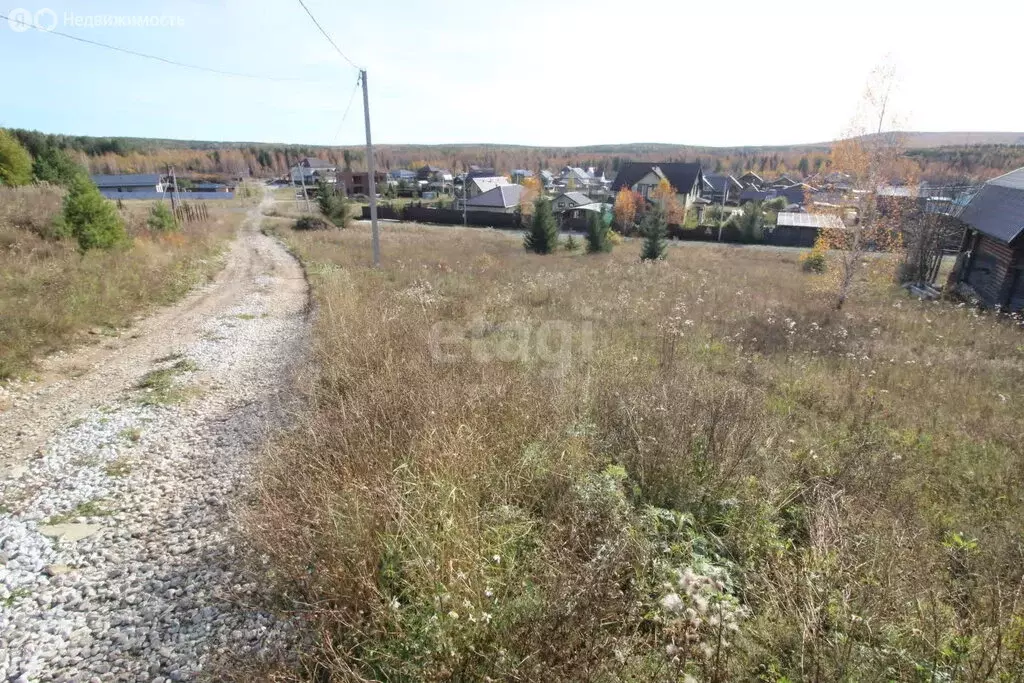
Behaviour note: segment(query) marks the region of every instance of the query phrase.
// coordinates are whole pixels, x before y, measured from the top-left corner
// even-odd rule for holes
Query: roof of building
[[[495,169],[482,167],[475,165],[471,165],[466,175],[466,177],[470,179],[482,177],[491,177],[495,176]]]
[[[783,175],[771,181],[770,184],[771,186],[784,187],[790,187],[799,183],[786,175]]]
[[[512,175],[517,175],[525,177],[533,177],[533,172],[528,169],[513,169],[511,172]]]
[[[980,232],[1008,244],[1017,239],[1024,230],[1024,167],[988,181],[966,206],[960,216],[961,220]]]
[[[779,212],[777,218],[776,227],[801,227],[824,228],[842,229],[845,227],[839,216],[832,214],[818,214],[795,212]]]
[[[702,177],[702,169],[700,163],[667,163],[628,162],[619,169],[611,189],[615,192],[623,187],[630,187],[634,185],[655,168],[660,169],[661,173],[678,193],[689,193],[698,179]]]
[[[594,200],[582,193],[577,191],[572,191],[563,193],[554,199],[556,200],[562,197],[565,197],[570,200],[576,205],[579,206],[594,203]]]
[[[547,180],[551,180],[554,178],[554,174],[551,171],[547,170],[542,170],[540,173],[541,176]]]
[[[397,178],[416,178],[416,172],[408,169],[394,169],[390,171],[390,176]]]
[[[506,178],[502,176],[490,176],[486,177],[475,177],[471,178],[471,182],[482,192],[486,192],[496,187],[500,186],[509,185],[510,181]]]
[[[99,187],[142,186],[155,186],[161,182],[162,175],[156,174],[121,174],[119,175],[92,175],[90,179]]]
[[[510,184],[493,187],[493,188],[471,199],[466,202],[467,207],[492,207],[509,208],[519,204],[523,189],[522,185]]]
[[[715,192],[720,193],[724,192],[727,185],[737,188],[742,187],[737,179],[728,174],[704,174],[704,180],[706,185]]]

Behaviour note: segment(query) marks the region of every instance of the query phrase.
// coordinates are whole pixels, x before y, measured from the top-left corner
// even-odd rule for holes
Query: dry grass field
[[[175,300],[205,278],[212,276],[220,267],[219,254],[244,217],[244,213],[215,210],[212,221],[185,225],[178,233],[154,234],[146,228],[146,215],[150,204],[126,202],[122,211],[131,240],[130,246],[109,251],[93,250],[82,254],[73,240],[57,240],[49,236],[50,227],[61,208],[62,189],[41,185],[18,188],[0,188],[0,379],[32,372],[32,360],[80,340],[82,334],[95,327],[112,331],[123,326],[150,307]]]
[[[531,255],[507,235],[477,229],[384,228],[384,268],[371,270],[368,229],[283,235],[307,265],[318,307],[308,410],[270,447],[254,487],[247,532],[286,610],[300,614],[317,634],[300,671],[278,675],[313,680],[721,681],[728,680],[1019,680],[1024,674],[1022,457],[1024,341],[1014,323],[951,304],[918,302],[894,290],[868,290],[834,313],[790,252],[705,245],[670,248],[667,262],[639,263],[639,243],[622,244],[611,255]]]

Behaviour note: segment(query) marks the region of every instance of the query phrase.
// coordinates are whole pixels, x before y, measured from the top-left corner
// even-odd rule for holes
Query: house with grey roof
[[[1024,167],[987,181],[964,207],[959,216],[966,228],[953,277],[957,291],[975,297],[986,305],[1012,311],[1024,310],[1024,197]]]
[[[317,158],[305,157],[289,170],[290,178],[293,184],[303,184],[312,185],[322,180],[328,183],[335,183],[337,179],[337,166],[331,162]]]
[[[162,193],[170,189],[169,177],[158,174],[112,174],[110,175],[92,175],[91,178],[94,184],[100,189],[101,193],[108,194],[138,192]]]
[[[472,199],[493,189],[502,186],[509,185],[512,183],[504,176],[493,176],[470,177],[465,180],[465,194],[467,199]]]
[[[494,187],[477,195],[466,201],[466,210],[473,211],[510,214],[516,212],[519,208],[521,198],[524,190],[523,186],[517,184],[505,183]]]
[[[558,214],[587,205],[595,203],[595,201],[581,192],[575,191],[571,191],[560,194],[552,200],[552,209],[553,213]]]
[[[733,175],[717,173],[704,175],[704,196],[714,204],[738,204],[739,196],[743,189],[742,185]]]

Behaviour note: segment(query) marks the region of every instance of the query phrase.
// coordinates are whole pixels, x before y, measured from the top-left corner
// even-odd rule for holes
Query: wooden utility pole
[[[362,84],[367,155],[368,181],[373,257],[373,267],[380,267],[380,245],[377,209],[375,174],[375,163],[371,135],[370,116],[369,111],[367,73],[363,68],[360,72],[360,79]]]

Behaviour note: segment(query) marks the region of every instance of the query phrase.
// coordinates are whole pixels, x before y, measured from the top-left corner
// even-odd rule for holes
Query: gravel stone
[[[279,653],[295,642],[298,629],[265,609],[258,587],[239,565],[233,548],[240,538],[231,512],[263,438],[285,422],[295,368],[308,346],[307,288],[300,267],[279,242],[259,232],[258,216],[265,203],[251,211],[230,249],[221,275],[180,303],[139,322],[137,331],[119,336],[109,348],[88,347],[44,361],[40,382],[3,386],[4,410],[0,410],[0,624],[0,681],[190,681],[205,674],[221,652],[248,659]],[[198,369],[179,372],[174,381],[184,401],[150,406],[139,401],[138,381],[150,370],[171,365],[185,357]],[[52,518],[80,533],[53,533]]]

